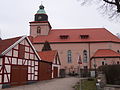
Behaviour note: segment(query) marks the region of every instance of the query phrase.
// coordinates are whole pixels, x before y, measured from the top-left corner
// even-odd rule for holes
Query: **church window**
[[[67,54],[68,63],[72,63],[72,53],[70,49],[69,51],[68,49]]]
[[[120,52],[119,50],[118,50],[117,51],[119,54]]]
[[[41,29],[39,25],[37,28],[37,34],[40,34],[41,33]]]
[[[120,64],[118,60],[117,63],[118,64]]]
[[[102,65],[105,65],[105,63],[106,62],[102,61]]]
[[[83,62],[86,63],[87,63],[87,50],[84,50],[83,53]]]

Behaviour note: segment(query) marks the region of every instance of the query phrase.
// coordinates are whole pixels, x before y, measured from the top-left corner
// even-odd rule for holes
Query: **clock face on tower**
[[[35,17],[35,21],[48,21],[48,16],[45,14],[36,14]]]
[[[38,16],[38,20],[41,20],[43,18],[40,16]]]

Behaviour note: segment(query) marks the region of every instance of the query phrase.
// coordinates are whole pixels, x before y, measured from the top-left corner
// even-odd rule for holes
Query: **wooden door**
[[[44,80],[50,80],[52,77],[52,64],[50,63],[43,62],[39,62],[39,81]]]
[[[53,77],[56,78],[58,77],[58,67],[54,67],[53,70]]]
[[[27,80],[27,66],[17,65],[12,65],[11,69],[12,67],[11,72],[11,86],[15,86],[22,85],[26,84]]]

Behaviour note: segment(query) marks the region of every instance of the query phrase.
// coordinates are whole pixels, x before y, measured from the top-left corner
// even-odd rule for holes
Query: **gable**
[[[9,46],[8,50],[9,51],[5,53],[5,56],[18,57],[16,58],[27,59],[36,60],[40,60],[39,56],[37,56],[35,49],[33,47],[28,40],[30,40],[28,38],[24,38],[24,39],[20,41],[20,42],[15,45],[13,46],[15,47],[10,48]],[[15,43],[14,42],[14,44],[15,44]]]
[[[20,39],[22,37],[15,37],[17,38],[13,38],[2,40],[0,40],[0,54],[3,52],[12,45]]]
[[[61,65],[60,59],[58,53],[57,53],[54,59],[54,64]]]
[[[46,51],[38,52],[39,55],[43,61],[52,62],[53,64],[57,64],[60,65],[60,61],[59,56],[57,50],[53,50],[49,51]]]

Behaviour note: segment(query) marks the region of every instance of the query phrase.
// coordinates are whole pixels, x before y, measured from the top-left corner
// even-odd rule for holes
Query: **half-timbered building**
[[[24,36],[20,37],[18,37],[4,40],[0,40],[0,88],[10,87],[11,86],[22,85],[28,83],[34,82],[38,80],[38,60],[41,60],[39,56],[31,43],[28,37]]]

